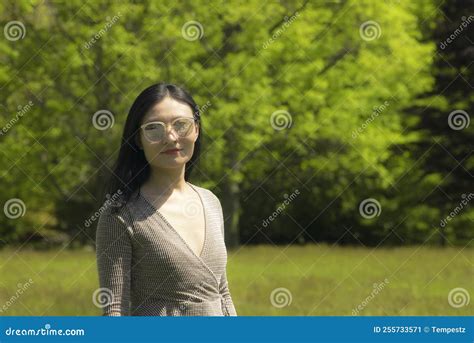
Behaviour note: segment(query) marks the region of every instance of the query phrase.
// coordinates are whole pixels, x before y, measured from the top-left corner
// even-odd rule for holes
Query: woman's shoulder
[[[100,222],[104,222],[111,221],[120,222],[126,225],[129,215],[129,211],[130,201],[126,202],[119,199],[112,199],[108,198],[102,205],[97,212],[99,214],[98,218]]]
[[[212,191],[211,190],[204,187],[195,185],[189,182],[188,182],[194,189],[198,191],[201,196],[203,196],[204,199],[210,201],[219,205],[220,207],[220,201],[216,194]]]

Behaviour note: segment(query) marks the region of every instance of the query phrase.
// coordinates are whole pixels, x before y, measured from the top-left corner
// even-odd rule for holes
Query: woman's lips
[[[168,150],[161,152],[164,154],[174,155],[179,154],[179,152],[183,149],[172,149]]]

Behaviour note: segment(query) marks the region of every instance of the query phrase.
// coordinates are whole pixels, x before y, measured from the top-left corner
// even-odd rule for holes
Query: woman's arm
[[[96,235],[96,248],[97,262],[100,286],[102,289],[96,296],[98,305],[103,308],[103,316],[119,316],[130,315],[130,279],[132,252],[132,246],[130,236],[125,223],[120,216],[111,214],[107,209],[99,218]],[[99,298],[102,293],[102,301]]]
[[[220,285],[220,293],[223,297],[225,305],[227,311],[226,315],[231,316],[237,316],[237,315],[228,286],[226,271],[222,275]]]
[[[237,315],[229,289],[228,284],[226,270],[225,270],[221,277],[219,291],[223,298],[226,307],[226,311],[225,315],[232,316],[237,316]],[[211,192],[217,204],[218,210],[220,214],[220,223],[222,236],[224,240],[225,235],[224,224],[224,220],[222,206],[219,199]]]

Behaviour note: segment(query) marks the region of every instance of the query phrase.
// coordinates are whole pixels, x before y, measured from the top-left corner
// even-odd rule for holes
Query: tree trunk
[[[241,208],[239,198],[239,184],[226,179],[226,181],[223,186],[222,204],[224,216],[225,234],[225,242],[227,247],[231,248],[235,247],[239,245],[239,220]]]

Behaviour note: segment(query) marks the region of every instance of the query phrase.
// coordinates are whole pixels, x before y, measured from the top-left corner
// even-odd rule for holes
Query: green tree
[[[432,189],[421,198],[428,207],[440,209],[439,215],[431,225],[439,230],[436,237],[443,246],[455,243],[469,243],[473,238],[472,222],[474,218],[474,211],[469,204],[474,196],[472,188],[474,172],[474,158],[471,153],[474,140],[474,126],[470,123],[474,109],[474,96],[472,90],[472,44],[473,36],[471,27],[474,20],[474,16],[469,15],[474,8],[473,2],[455,1],[446,1],[441,8],[442,12],[435,21],[436,27],[429,27],[425,35],[437,45],[434,73],[436,82],[432,91],[422,95],[412,108],[410,120],[413,120],[412,131],[422,132],[422,138],[409,148],[420,161],[420,169],[427,173],[438,174],[439,178],[436,188]]]
[[[33,102],[32,108],[0,138],[1,164],[10,166],[1,179],[2,202],[14,197],[23,199],[27,207],[26,216],[20,220],[2,219],[0,231],[11,239],[36,231],[46,235],[46,228],[56,228],[84,242],[91,238],[93,228],[84,229],[84,222],[100,204],[100,193],[118,149],[121,131],[128,109],[136,95],[146,86],[161,80],[186,85],[203,109],[204,144],[201,162],[195,171],[198,181],[217,192],[222,201],[226,219],[227,243],[232,246],[256,233],[256,226],[282,202],[282,194],[300,190],[301,194],[286,211],[292,214],[273,225],[268,237],[287,242],[295,238],[337,240],[344,232],[344,225],[354,226],[354,237],[376,243],[399,226],[398,215],[413,208],[413,199],[404,194],[414,183],[428,189],[439,180],[427,174],[420,179],[405,176],[405,172],[415,160],[410,151],[405,152],[397,147],[420,139],[417,131],[406,135],[403,118],[404,112],[420,94],[430,91],[433,85],[431,71],[435,44],[422,38],[420,22],[436,11],[433,2],[418,4],[387,1],[287,2],[233,1],[218,5],[203,1],[171,4],[151,1],[123,3],[109,2],[85,3],[75,0],[65,3],[43,2],[13,2],[1,5],[1,24],[19,19],[26,28],[25,38],[13,41],[3,39],[0,46],[2,65],[0,70],[2,117],[6,122],[13,116],[18,106]],[[376,198],[382,205],[382,215],[373,221],[360,216],[358,206],[365,198]],[[110,120],[103,127],[93,120],[98,112]],[[426,233],[423,224],[415,230]],[[256,189],[255,203],[249,200]],[[437,214],[427,211],[430,218]]]

